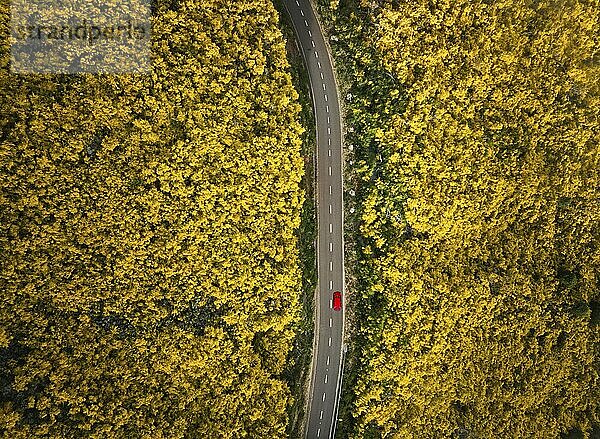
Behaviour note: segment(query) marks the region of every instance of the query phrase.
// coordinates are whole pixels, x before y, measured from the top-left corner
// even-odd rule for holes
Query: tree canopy
[[[437,1],[328,2],[322,6],[339,41],[334,46],[348,87],[347,122],[352,129],[347,137],[354,165],[352,183],[357,188],[356,241],[358,248],[355,341],[358,347],[355,376],[352,437],[419,438],[523,438],[596,437],[600,432],[600,57],[600,4],[596,1],[465,1]]]
[[[302,174],[298,96],[292,85],[277,13],[269,0],[160,0],[153,6],[152,35],[153,69],[146,74],[114,75],[14,75],[9,72],[9,39],[1,38],[0,75],[0,256],[0,436],[8,438],[55,437],[118,438],[283,438],[291,393],[282,377],[298,324],[301,279],[296,236],[304,194],[299,185]],[[2,32],[6,38],[10,5],[4,0],[0,4]]]

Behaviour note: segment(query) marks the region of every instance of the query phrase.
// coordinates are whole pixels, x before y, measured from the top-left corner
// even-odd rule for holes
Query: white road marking
[[[332,207],[333,206],[329,205],[329,214],[333,213],[332,212]]]
[[[309,37],[312,37],[312,32],[310,30],[308,31]]]
[[[320,437],[321,428],[320,430],[320,427],[317,431],[317,437]]]
[[[326,105],[326,112],[329,113],[329,105]]]
[[[315,53],[315,57],[318,58],[318,56],[319,56],[317,51],[313,52]]]
[[[299,8],[300,6],[299,1],[297,0],[296,1],[296,3]]]
[[[304,20],[305,26],[308,27],[309,25],[307,21],[308,20]]]
[[[322,81],[324,78],[324,76],[322,72],[320,72],[320,77]]]
[[[331,117],[327,116],[327,123],[330,124],[331,123],[330,118]]]
[[[332,299],[330,299],[329,303],[329,307],[332,308]]]
[[[331,241],[329,244],[329,251],[332,252],[333,250],[333,244]]]
[[[322,84],[323,90],[326,90],[326,84],[324,83]]]
[[[318,62],[318,68],[321,69],[322,67],[320,62]]]
[[[333,233],[333,228],[331,222],[329,225],[329,233]]]
[[[332,289],[333,289],[333,282],[331,279],[329,282],[329,288]]]
[[[326,397],[326,393],[323,393],[322,401],[325,401]]]
[[[332,318],[330,318],[329,321],[329,327],[332,327]]]
[[[303,18],[305,15],[302,9],[300,11]]]
[[[329,263],[329,271],[333,271],[333,263],[331,260]]]
[[[331,151],[329,148],[328,152],[328,156],[331,157]]]
[[[330,177],[332,174],[332,168],[330,165],[328,169],[329,175]]]
[[[315,47],[315,43],[314,40],[311,40],[311,43],[312,47]]]
[[[327,102],[328,101],[328,97],[326,93],[324,96],[325,101]]]
[[[333,194],[332,193],[332,186],[329,186],[329,195]]]
[[[328,143],[329,147],[331,144],[331,140],[332,139],[328,138]]]
[[[323,412],[321,409],[320,414],[320,419],[324,418],[323,417]]]
[[[326,374],[325,376],[324,383],[327,384],[328,380],[328,375]]]
[[[330,363],[330,358],[331,357],[327,356],[327,360],[326,364],[329,365]]]
[[[328,345],[331,346],[331,337],[329,337],[328,341]]]
[[[332,128],[328,127],[328,135],[331,135],[331,129]]]

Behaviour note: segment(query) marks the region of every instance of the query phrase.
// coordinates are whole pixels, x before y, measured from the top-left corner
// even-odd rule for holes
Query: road
[[[317,135],[317,165],[316,179],[318,235],[317,253],[318,273],[318,287],[315,299],[315,340],[313,354],[308,417],[305,431],[307,439],[334,438],[342,373],[342,356],[344,321],[344,307],[339,311],[333,311],[332,302],[333,291],[341,291],[345,305],[344,284],[342,146],[342,129],[337,88],[331,57],[315,13],[309,0],[283,0],[292,21],[298,42],[305,59],[311,85]]]

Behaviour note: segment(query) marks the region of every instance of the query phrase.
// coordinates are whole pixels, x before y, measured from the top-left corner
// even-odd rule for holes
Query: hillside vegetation
[[[360,264],[355,273],[361,286],[354,292],[356,312],[355,357],[350,374],[353,408],[344,432],[355,438],[600,438],[600,4],[596,1],[456,1],[323,2],[322,9],[339,41],[333,46],[348,89],[347,144],[353,145],[353,185],[357,187],[355,227]]]
[[[269,0],[159,0],[155,6],[152,32],[153,70],[146,75],[9,75],[8,1],[0,2],[2,30],[0,64],[0,436],[6,438],[284,438],[291,392],[282,378],[297,329],[301,283],[296,235],[304,196],[299,185],[303,173],[297,93],[293,90],[276,11]]]

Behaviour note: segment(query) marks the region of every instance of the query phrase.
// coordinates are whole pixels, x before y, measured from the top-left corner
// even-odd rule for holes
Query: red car
[[[333,308],[336,312],[337,311],[341,310],[342,306],[342,296],[341,292],[337,291],[336,290],[333,294]]]

